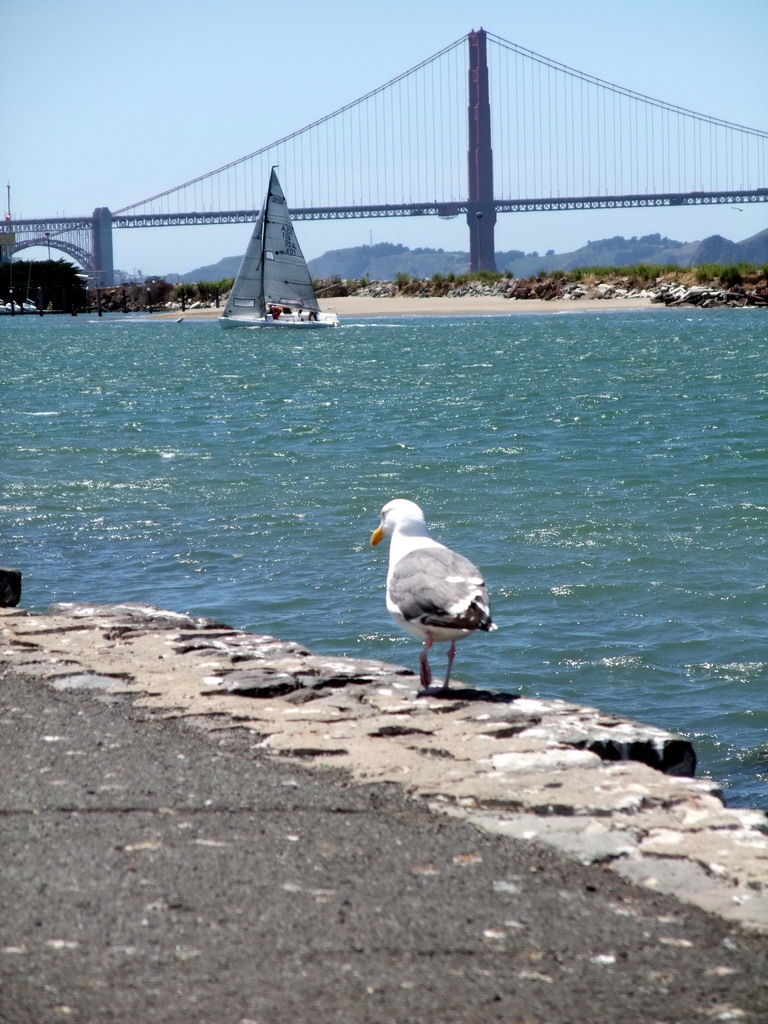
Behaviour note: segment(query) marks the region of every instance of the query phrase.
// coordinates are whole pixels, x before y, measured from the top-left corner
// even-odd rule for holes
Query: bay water
[[[291,331],[222,330],[212,321],[33,316],[0,319],[2,397],[0,562],[23,571],[23,608],[43,612],[52,601],[144,602],[303,643],[318,652],[384,659],[416,668],[421,642],[397,631],[384,610],[387,545],[369,548],[382,504],[399,495],[419,502],[435,537],[467,555],[485,572],[498,631],[461,641],[454,668],[455,682],[588,704],[681,732],[694,740],[702,774],[717,780],[731,805],[768,808],[768,652],[766,645],[768,558],[768,318],[762,310],[651,309],[475,317],[391,317],[347,322],[339,330]],[[446,647],[439,644],[430,657],[437,677],[444,671]]]

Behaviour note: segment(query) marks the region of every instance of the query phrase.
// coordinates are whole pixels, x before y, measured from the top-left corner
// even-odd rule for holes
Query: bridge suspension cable
[[[768,169],[768,133],[680,107],[606,81],[543,56],[499,36],[487,33],[495,200],[705,193],[758,190],[765,186]],[[344,210],[431,203],[449,207],[467,200],[468,97],[466,40],[464,36],[412,68],[347,105],[274,142],[185,183],[113,212],[117,214],[156,215],[255,210],[260,207],[270,166],[278,164],[294,210]]]
[[[498,199],[541,197],[710,192],[755,189],[768,184],[768,132],[702,114],[634,91],[577,70],[489,33],[488,56],[491,97],[495,192]]]
[[[473,268],[494,267],[494,227],[498,213],[548,210],[768,202],[768,132],[671,104],[574,69],[481,29],[461,38],[371,92],[275,142],[179,185],[115,211],[99,207],[91,217],[13,221],[17,240],[12,251],[36,244],[55,244],[109,281],[112,276],[112,229],[251,221],[260,207],[271,166],[278,164],[294,216],[303,219],[425,215],[465,216],[470,230],[470,260]]]
[[[116,214],[156,214],[214,210],[259,209],[271,166],[280,165],[281,177],[294,208],[362,206],[460,200],[466,193],[467,84],[466,79],[466,40],[464,36],[427,59],[355,101],[270,144],[203,175],[141,201],[112,212]]]

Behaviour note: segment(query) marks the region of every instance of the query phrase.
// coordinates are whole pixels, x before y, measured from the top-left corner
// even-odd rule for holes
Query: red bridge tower
[[[468,165],[468,206],[467,219],[470,236],[470,270],[482,269],[495,270],[494,228],[496,220],[493,186],[493,162],[491,142],[491,125],[486,41],[486,32],[481,28],[478,32],[472,31],[468,35],[469,49]]]

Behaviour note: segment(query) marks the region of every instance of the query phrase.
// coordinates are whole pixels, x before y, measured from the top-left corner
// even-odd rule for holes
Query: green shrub
[[[234,281],[231,277],[217,281],[188,283],[180,283],[174,286],[170,297],[173,301],[180,302],[183,296],[185,302],[192,303],[197,301],[206,302],[213,301],[218,293],[219,297],[227,294],[231,289]]]
[[[674,264],[638,264],[625,268],[621,268],[621,272],[625,275],[644,282],[652,281],[670,272],[678,272],[682,269]]]
[[[502,273],[485,269],[469,271],[468,279],[473,280],[478,280],[486,284],[492,284],[502,280]]]
[[[721,281],[725,286],[730,287],[736,284],[742,284],[744,275],[753,271],[753,267],[749,264],[742,262],[724,267],[720,276]]]
[[[718,264],[700,264],[696,269],[696,279],[699,284],[706,284],[718,278],[722,267]]]

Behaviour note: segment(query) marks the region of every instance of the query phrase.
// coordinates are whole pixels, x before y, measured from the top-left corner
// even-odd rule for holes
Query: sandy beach
[[[472,316],[505,315],[520,313],[541,313],[582,312],[620,309],[627,310],[645,308],[664,309],[663,304],[652,304],[648,298],[581,299],[529,300],[508,299],[498,296],[471,296],[459,298],[422,298],[412,297],[376,298],[361,296],[353,296],[318,300],[322,311],[333,310],[343,319],[366,317],[411,316],[425,315],[434,316]],[[180,311],[156,314],[160,317],[174,319],[182,315],[187,319],[214,318],[221,314],[222,308],[189,309],[181,315]]]
[[[509,299],[499,296],[469,296],[458,298],[420,298],[416,297],[374,298],[359,296],[320,300],[322,310],[334,309],[340,317],[362,317],[423,315],[440,316],[505,315],[517,313],[536,313],[607,309],[626,309],[651,307],[651,301],[645,298],[591,299],[558,299],[552,300],[530,299]]]

